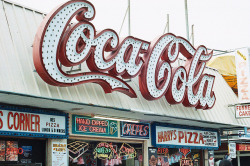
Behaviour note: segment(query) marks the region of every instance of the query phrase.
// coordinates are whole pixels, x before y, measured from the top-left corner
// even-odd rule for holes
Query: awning
[[[83,114],[90,115],[92,114],[99,115],[121,119],[134,119],[138,120],[142,122],[158,122],[172,124],[190,126],[196,126],[202,128],[209,128],[221,130],[243,130],[246,125],[233,124],[221,123],[214,122],[195,119],[191,119],[180,117],[169,116],[165,115],[155,114],[148,111],[143,110],[129,109],[123,109],[114,107],[110,107],[98,105],[95,105],[91,103],[83,103],[71,101],[56,99],[36,96],[4,91],[0,91],[0,103],[32,107],[62,111],[73,114]]]

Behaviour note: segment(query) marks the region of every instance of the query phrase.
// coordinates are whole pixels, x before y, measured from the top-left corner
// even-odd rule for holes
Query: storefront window
[[[3,166],[7,166],[14,165],[23,166],[29,164],[29,166],[34,166],[32,165],[38,164],[41,166],[45,165],[45,153],[46,141],[44,140],[40,140],[20,139],[15,140],[7,139],[7,138],[4,140],[0,140],[0,165]]]
[[[16,141],[6,141],[6,161],[18,161],[18,155],[19,153],[22,154],[22,149],[20,153],[19,151],[21,148],[19,150],[18,146],[18,142]]]
[[[186,158],[183,154],[180,149],[174,148],[153,148],[149,148],[149,165],[152,166],[157,162],[157,166],[191,166],[189,165],[195,166],[199,166],[200,164],[200,156],[202,151],[200,150],[189,150],[189,151],[186,156]],[[155,153],[154,150],[154,149],[155,149]]]
[[[86,141],[73,140],[69,140],[68,142],[69,158],[70,166],[78,165],[85,166],[141,166],[143,165],[142,144],[130,143],[124,143],[108,142]]]

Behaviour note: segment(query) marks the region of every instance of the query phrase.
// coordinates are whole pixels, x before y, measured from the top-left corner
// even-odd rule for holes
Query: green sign
[[[75,134],[91,135],[104,136],[118,137],[118,121],[99,119],[83,116],[77,115],[72,115],[72,133]]]

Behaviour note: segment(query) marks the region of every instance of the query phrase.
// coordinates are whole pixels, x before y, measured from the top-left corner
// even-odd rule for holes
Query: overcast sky
[[[194,24],[194,40],[195,46],[204,45],[208,48],[223,50],[232,50],[237,48],[250,46],[250,0],[188,0],[188,8],[190,32],[191,34],[191,25]],[[132,36],[148,41],[151,41],[163,34],[167,19],[167,14],[169,14],[170,20],[170,32],[178,36],[186,37],[186,29],[184,3],[184,0],[157,0],[153,1],[147,0],[131,0],[131,30]],[[95,18],[92,22],[97,30],[101,30],[109,28],[114,29],[118,34],[127,8],[128,0],[89,0],[95,6],[96,12]],[[13,2],[47,13],[57,6],[66,1],[67,0],[10,0]],[[126,37],[128,34],[128,30],[127,17],[126,19],[121,32],[120,37]]]

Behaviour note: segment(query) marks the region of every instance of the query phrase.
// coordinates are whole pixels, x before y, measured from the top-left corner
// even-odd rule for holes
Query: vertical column
[[[204,162],[206,162],[202,165],[207,166],[208,166],[208,150],[204,150]]]
[[[149,141],[145,140],[143,146],[143,150],[144,148],[143,153],[144,151],[143,156],[143,165],[145,166],[149,165],[148,162],[148,142]]]
[[[237,158],[238,166],[240,166],[240,151],[237,151]]]
[[[46,165],[49,166],[57,166],[64,164],[65,166],[69,165],[68,162],[68,156],[67,143],[67,139],[48,139],[47,144],[47,158]]]

